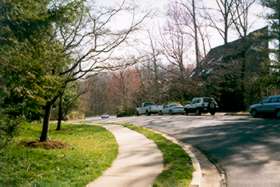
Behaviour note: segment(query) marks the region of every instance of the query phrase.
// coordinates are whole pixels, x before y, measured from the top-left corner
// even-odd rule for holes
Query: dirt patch
[[[68,145],[62,142],[58,141],[57,141],[50,140],[45,142],[35,141],[24,141],[20,142],[20,144],[25,146],[26,147],[35,148],[52,149],[62,149],[67,147]]]

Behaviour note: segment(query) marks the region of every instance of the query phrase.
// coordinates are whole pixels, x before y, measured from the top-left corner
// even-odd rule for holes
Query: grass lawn
[[[168,140],[161,135],[157,134],[146,128],[125,124],[124,126],[128,128],[136,131],[143,134],[148,138],[154,141],[157,145],[163,154],[164,160],[164,170],[157,178],[154,184],[154,187],[184,187],[189,186],[191,181],[192,177],[193,168],[191,159],[179,145],[175,144],[169,140]]]
[[[61,149],[52,149],[48,150],[40,148],[28,148],[19,143],[22,141],[37,140],[40,134],[41,125],[37,124],[23,124],[13,142],[3,150],[0,151],[0,186],[80,186],[84,186],[95,179],[102,174],[103,171],[108,168],[116,157],[118,151],[117,144],[113,135],[102,127],[85,125],[70,125],[63,124],[61,131],[55,131],[55,125],[50,125],[49,138],[52,140],[60,141],[69,145],[65,148]]]

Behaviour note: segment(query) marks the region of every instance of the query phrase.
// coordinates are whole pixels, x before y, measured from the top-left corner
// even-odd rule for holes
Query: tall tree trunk
[[[63,100],[63,96],[62,94],[59,98],[58,113],[57,125],[56,130],[61,130],[61,125],[63,118],[63,102],[62,104]]]
[[[278,67],[279,69],[280,57],[280,32],[277,33],[278,43],[279,41],[278,46],[278,50],[277,48],[278,52],[277,58],[278,62]],[[280,14],[279,12],[279,17],[278,21],[280,21]],[[279,31],[280,29],[280,28],[278,29]]]
[[[43,122],[43,126],[40,138],[40,142],[44,142],[48,140],[48,132],[49,124],[50,116],[52,105],[52,103],[48,102],[45,106],[44,110],[45,110]]]
[[[192,8],[193,20],[194,32],[195,45],[196,61],[196,65],[199,69],[200,67],[200,53],[199,49],[198,36],[198,29],[196,17],[196,13],[195,0],[192,0]]]
[[[225,45],[228,44],[228,32],[229,28],[228,27],[228,23],[229,22],[225,21],[224,30],[224,43]]]
[[[158,103],[162,102],[161,101],[161,95],[159,81],[159,75],[158,68],[157,59],[155,55],[153,53],[153,63],[154,79],[154,90],[156,91],[154,91],[156,98],[155,96],[155,101]]]
[[[245,78],[246,64],[246,60],[245,51],[244,54],[242,56],[241,73],[241,98],[242,96],[241,101],[241,109],[244,110],[246,109],[245,102]]]
[[[247,61],[246,54],[247,50],[246,52],[245,48],[241,55],[241,73],[240,75],[241,83],[240,87],[241,85],[241,109],[244,110],[246,109],[245,98],[245,91],[246,91],[245,87],[245,83],[246,67]],[[242,38],[243,42],[242,41],[243,45],[247,46],[247,38],[245,37]]]

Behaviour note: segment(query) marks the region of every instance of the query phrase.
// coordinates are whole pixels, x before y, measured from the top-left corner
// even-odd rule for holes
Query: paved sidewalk
[[[103,173],[103,175],[96,180],[86,186],[89,187],[151,187],[156,177],[160,174],[163,169],[163,158],[162,154],[154,142],[148,139],[143,135],[131,130],[121,126],[117,125],[107,125],[103,126],[113,133],[119,146],[119,152],[117,157],[110,168]]]
[[[205,155],[204,155],[197,149],[186,143],[181,142],[179,141],[175,138],[160,131],[150,128],[153,132],[160,134],[166,138],[174,143],[179,145],[185,150],[187,154],[191,157],[194,169],[192,180],[190,187],[222,187],[226,186],[225,181],[226,183],[224,174],[220,174],[218,170],[215,165],[210,162]]]

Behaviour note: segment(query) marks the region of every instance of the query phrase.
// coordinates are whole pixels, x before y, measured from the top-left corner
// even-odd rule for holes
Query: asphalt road
[[[123,118],[104,120],[107,121],[125,121],[164,132],[175,137],[181,141],[191,144],[199,149],[207,155],[211,160],[215,161],[218,165],[224,169],[227,175],[227,182],[229,187],[280,187],[280,120],[270,119],[254,119],[249,117],[227,116],[219,114],[213,117],[211,116],[146,116]],[[98,121],[99,119],[91,118],[90,121]]]

